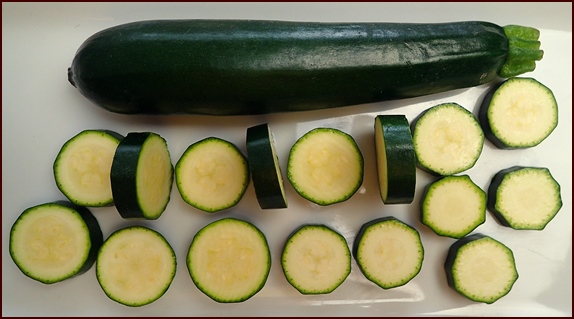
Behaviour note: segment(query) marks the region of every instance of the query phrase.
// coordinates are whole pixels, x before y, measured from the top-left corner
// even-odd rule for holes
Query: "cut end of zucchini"
[[[203,211],[211,213],[219,211],[235,206],[242,198],[247,188],[249,181],[249,168],[247,160],[235,145],[225,140],[214,137],[208,137],[193,144],[188,147],[176,165],[175,173],[177,186],[183,200],[190,205]]]
[[[418,231],[410,226],[393,217],[383,217],[364,224],[361,228],[355,240],[353,248],[353,254],[361,271],[367,279],[384,289],[389,289],[405,285],[415,277],[421,270],[424,256],[424,249]]]
[[[562,207],[562,203],[560,186],[547,168],[537,167],[526,167],[517,166],[502,170],[494,176],[489,187],[488,193],[489,197],[488,204],[488,208],[494,215],[502,225],[515,229],[526,230],[542,230],[555,216]]]
[[[92,266],[95,261],[97,252],[103,241],[103,236],[96,218],[85,208],[61,201],[43,204],[26,209],[15,222],[10,231],[10,255],[17,266],[28,277],[45,284],[50,284],[62,281],[84,273]]]
[[[450,247],[445,264],[448,285],[470,300],[489,304],[493,303],[509,293],[518,277],[518,273],[515,264],[515,260],[512,251],[503,244],[492,238],[481,234],[475,234],[458,240]]]
[[[316,128],[303,135],[293,146],[290,151],[287,168],[287,177],[297,193],[306,199],[316,204],[325,206],[345,201],[354,195],[362,183],[363,179],[364,164],[362,155],[354,139],[349,135],[339,130],[330,128]]]
[[[118,145],[123,137],[118,133],[106,130],[84,130],[69,140],[63,145],[54,162],[53,169],[56,185],[65,196],[74,204],[89,207],[100,207],[113,204],[113,199],[110,181],[110,172],[114,154]]]
[[[131,132],[120,143],[117,148],[114,157],[111,170],[111,183],[115,206],[122,217],[126,219],[143,219],[154,220],[159,218],[165,210],[170,199],[174,170],[171,160],[166,140],[157,134],[149,132]]]
[[[558,106],[552,91],[541,83],[531,78],[513,78],[506,81],[499,86],[492,89],[483,101],[479,114],[480,121],[487,138],[497,147],[503,149],[515,149],[532,147],[538,145],[549,136],[558,125]]]
[[[430,108],[423,112],[413,123],[413,141],[419,166],[426,171],[443,176],[456,174],[467,170],[474,166],[482,151],[485,137],[479,122],[472,113],[456,103],[443,103]]]
[[[446,176],[428,185],[422,197],[421,206],[421,222],[433,230],[438,235],[459,239],[470,233],[477,227],[485,222],[486,216],[486,205],[487,201],[486,194],[483,190],[472,181],[468,175],[460,176]]]
[[[341,285],[351,272],[351,254],[347,242],[343,236],[326,226],[322,225],[303,225],[290,235],[283,250],[281,260],[283,272],[288,282],[302,294],[329,294]]]
[[[250,170],[257,199],[259,204],[262,209],[276,209],[287,208],[287,200],[284,188],[284,183],[275,147],[273,135],[268,124],[264,123],[247,129],[246,140],[246,145],[248,156],[249,170]]]
[[[118,230],[108,237],[101,248],[97,258],[96,271],[97,279],[105,294],[111,299],[126,306],[137,307],[152,303],[166,293],[176,273],[176,256],[170,245],[162,235],[151,229],[141,226],[133,226]]]
[[[514,25],[503,26],[503,30],[508,40],[509,47],[507,59],[499,72],[499,76],[503,78],[511,78],[527,72],[535,71],[535,61],[540,61],[543,57],[544,51],[540,50],[540,43],[539,38],[540,32],[536,28]]]
[[[410,128],[408,121],[404,115],[380,115],[375,118],[375,144],[377,164],[378,179],[381,198],[385,204],[406,204],[411,203],[414,197],[416,182],[416,156]]]
[[[189,273],[194,283],[200,291],[215,301],[222,303],[233,303],[242,302],[252,297],[264,287],[270,271],[271,257],[267,241],[263,233],[251,223],[233,218],[225,218],[211,223],[200,230],[193,239],[187,255],[187,265]]]

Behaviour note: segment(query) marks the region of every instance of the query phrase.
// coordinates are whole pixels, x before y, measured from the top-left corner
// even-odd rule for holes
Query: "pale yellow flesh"
[[[379,284],[389,287],[401,285],[413,278],[420,270],[420,264],[424,254],[420,238],[414,233],[403,226],[393,222],[386,222],[371,226],[364,234],[360,242],[357,255],[363,271],[368,274],[368,277]]]
[[[377,164],[378,177],[380,194],[384,202],[387,198],[389,185],[388,184],[388,169],[386,149],[384,134],[383,130],[382,125],[379,120],[376,120],[375,131],[375,144]]]
[[[245,175],[247,163],[240,153],[230,144],[216,140],[200,143],[193,147],[192,150],[183,155],[178,165],[178,169],[176,173],[176,178],[180,192],[185,201],[201,209],[214,210],[226,208],[232,203],[236,203],[237,200],[245,190],[246,184],[246,177]]]
[[[169,200],[173,178],[173,171],[170,156],[164,139],[156,135],[150,135],[142,147],[137,170],[136,186],[138,191],[138,201],[141,207],[145,207],[145,213],[147,218],[153,218],[161,215],[166,205],[166,199]]]
[[[349,196],[349,192],[358,188],[362,179],[363,170],[362,163],[358,150],[346,137],[336,133],[327,131],[310,134],[295,144],[296,149],[291,154],[289,167],[290,179],[295,188],[307,198],[327,202],[336,201]]]
[[[20,265],[36,278],[49,281],[62,278],[78,270],[86,262],[91,245],[89,230],[79,215],[69,208],[52,205],[36,207],[17,222],[16,228],[11,239],[11,248],[13,255]]]
[[[277,157],[276,149],[272,132],[271,132],[269,126],[268,128],[268,133],[270,141],[270,144],[274,162],[274,165],[276,170],[276,174],[278,182],[281,192],[282,198],[286,201],[285,191],[284,187],[284,183],[278,160],[278,155]]]
[[[501,244],[486,238],[469,242],[458,251],[452,270],[455,284],[458,290],[463,291],[473,299],[482,300],[486,302],[494,300],[484,300],[486,296],[494,296],[495,298],[505,294],[511,287],[517,277],[515,265],[509,249],[505,247]]]
[[[454,235],[462,233],[467,233],[473,229],[485,220],[486,208],[486,201],[483,191],[477,186],[471,184],[468,180],[461,177],[455,177],[453,178],[448,178],[448,182],[436,184],[428,193],[424,200],[424,223],[432,226],[445,235]]]
[[[320,228],[307,228],[295,234],[290,240],[283,255],[283,268],[287,276],[297,289],[303,290],[308,293],[319,292],[330,292],[340,284],[349,274],[351,265],[350,252],[346,243],[342,237],[330,231]]]
[[[97,260],[97,273],[99,282],[107,293],[114,298],[123,302],[137,304],[158,298],[169,286],[175,273],[176,262],[173,251],[163,239],[153,232],[142,228],[133,228],[123,230],[113,235],[104,243]]]
[[[512,79],[503,84],[496,92],[493,97],[488,110],[488,118],[493,131],[500,140],[507,141],[512,141],[512,145],[516,146],[525,145],[532,145],[533,141],[537,143],[546,138],[557,125],[558,109],[552,92],[537,82],[526,79]]]
[[[556,198],[560,198],[560,192],[555,180],[545,172],[538,170],[521,170],[506,175],[498,189],[496,205],[496,209],[504,215],[505,219],[515,227],[528,227],[531,225],[538,225],[545,224],[557,211],[561,207],[555,206]]]
[[[418,158],[421,164],[442,175],[448,175],[458,173],[472,167],[481,153],[484,140],[484,135],[482,130],[476,119],[472,114],[462,111],[461,107],[454,104],[449,104],[430,111],[423,115],[417,122],[413,141],[415,144],[415,150]]]
[[[110,174],[113,157],[119,141],[109,137],[105,137],[104,133],[94,133],[93,135],[81,137],[83,139],[77,143],[69,143],[58,157],[56,165],[56,182],[63,188],[63,192],[72,200],[88,206],[97,204],[103,202],[109,203],[113,197],[111,187]]]
[[[250,226],[238,221],[223,222],[207,226],[197,234],[191,245],[188,254],[188,265],[191,276],[201,290],[210,295],[222,300],[235,300],[243,296],[250,296],[264,283],[268,275],[270,262],[269,251],[266,241],[262,239],[261,234]]]

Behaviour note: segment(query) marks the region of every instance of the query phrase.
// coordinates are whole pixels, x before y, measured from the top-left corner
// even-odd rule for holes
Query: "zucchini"
[[[97,253],[103,241],[103,235],[98,221],[87,208],[79,206],[67,201],[56,201],[31,207],[23,211],[13,225],[10,231],[9,251],[12,259],[22,273],[32,279],[45,284],[53,284],[82,274],[88,271],[96,260]]]
[[[485,137],[478,121],[471,112],[456,103],[444,103],[432,107],[422,112],[412,123],[413,140],[418,164],[420,168],[432,174],[444,176],[460,173],[473,167],[478,159],[482,151]]]
[[[53,171],[57,187],[67,198],[71,202],[79,206],[98,207],[107,206],[113,204],[113,199],[110,181],[110,170],[115,151],[123,136],[110,130],[84,130],[67,141],[60,150],[53,164]]]
[[[384,289],[389,289],[403,286],[413,279],[421,270],[424,257],[424,248],[418,231],[394,217],[390,216],[376,219],[366,223],[361,227],[355,239],[352,252],[360,270],[367,279]]]
[[[344,282],[351,272],[351,253],[344,237],[325,225],[308,224],[297,228],[288,238],[282,252],[281,263],[284,274],[288,282],[302,294],[327,294],[332,292]]]
[[[316,128],[308,132],[298,139],[292,147],[289,154],[287,168],[287,176],[289,181],[300,196],[316,204],[325,206],[345,201],[354,195],[363,182],[364,162],[362,154],[353,137],[337,129],[329,128]]]
[[[478,233],[457,240],[449,249],[445,263],[445,268],[448,285],[462,295],[473,301],[491,304],[509,293],[519,276],[516,268],[514,256],[512,250],[500,242],[488,236]]]
[[[513,166],[502,170],[495,174],[489,185],[487,207],[493,214],[501,225],[521,230],[543,230],[546,226],[555,216],[562,207],[561,189],[559,184],[551,174],[548,168],[540,167]]]
[[[230,142],[216,137],[208,137],[192,144],[185,151],[177,163],[175,169],[176,185],[183,200],[190,205],[198,209],[211,213],[219,211],[235,206],[243,196],[249,183],[249,168],[247,160],[238,148]]]
[[[106,240],[99,251],[96,264],[96,274],[98,282],[106,295],[112,300],[124,305],[132,307],[138,307],[152,303],[164,295],[168,289],[175,275],[177,263],[175,252],[165,238],[156,231],[144,226],[131,226],[114,231]]]
[[[501,149],[519,149],[533,147],[539,144],[549,136],[558,125],[558,107],[554,94],[549,88],[532,78],[517,78],[509,79],[497,86],[490,89],[482,102],[479,112],[479,119],[485,133],[486,138],[492,142],[495,146]]]
[[[236,303],[248,300],[263,288],[269,275],[271,264],[271,256],[268,244],[265,236],[259,229],[249,222],[233,218],[224,218],[206,225],[196,233],[189,247],[186,262],[191,279],[198,289],[214,301],[221,303]]]
[[[385,204],[407,204],[412,202],[414,197],[416,182],[416,155],[410,128],[408,121],[404,115],[378,115],[375,119],[375,138],[376,160],[380,193],[381,198]]]
[[[287,201],[284,188],[284,184],[275,147],[273,136],[268,124],[264,123],[259,125],[248,127],[246,135],[246,145],[248,156],[248,162],[258,203],[262,209],[274,209],[287,208]]]
[[[114,204],[123,219],[143,219],[154,220],[159,218],[165,210],[169,201],[173,182],[173,167],[166,141],[156,133],[148,132],[130,132],[119,144],[114,155],[111,168],[110,178]]]
[[[506,78],[534,70],[535,64],[543,55],[538,39],[539,31],[531,27],[513,26],[502,27],[492,23],[479,21],[426,24],[402,23],[332,23],[244,20],[149,20],[118,25],[98,32],[84,41],[76,52],[68,71],[68,80],[87,99],[109,111],[127,114],[178,114],[245,115],[314,110],[420,96],[489,83],[499,77]]]
[[[446,176],[429,184],[426,188],[422,196],[421,205],[421,222],[434,231],[437,235],[449,237],[457,239],[464,237],[480,225],[484,223],[486,219],[486,207],[487,199],[486,194],[479,186],[474,183],[468,175],[462,175],[460,176]]]

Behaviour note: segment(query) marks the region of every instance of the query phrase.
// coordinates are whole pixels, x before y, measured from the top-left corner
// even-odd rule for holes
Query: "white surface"
[[[136,3],[68,3],[64,4],[2,3],[2,315],[55,316],[161,316],[176,315],[193,316],[285,315],[328,316],[477,315],[572,316],[572,3],[285,3],[176,3],[172,4]],[[422,189],[432,178],[418,170],[416,199],[412,205],[385,206],[380,199],[375,171],[373,128],[375,114],[405,114],[410,121],[424,109],[443,102],[457,102],[476,113],[478,104],[488,86],[479,87],[414,99],[357,106],[335,110],[264,116],[221,118],[190,116],[167,117],[123,116],[104,111],[83,98],[67,81],[66,72],[78,47],[86,38],[107,27],[130,21],[160,18],[242,18],[324,21],[444,22],[459,20],[482,20],[500,24],[521,24],[539,28],[545,56],[530,75],[552,89],[558,101],[560,114],[559,125],[549,138],[535,148],[523,150],[497,150],[488,141],[475,167],[466,172],[480,186],[486,189],[490,179],[498,170],[514,165],[547,166],[562,186],[564,206],[544,231],[518,231],[502,227],[487,212],[487,222],[475,230],[501,240],[514,251],[520,277],[509,294],[492,305],[473,303],[447,287],[443,266],[447,250],[454,240],[437,236],[418,221],[418,204]],[[90,128],[106,128],[125,134],[131,131],[153,131],[167,139],[174,164],[190,143],[211,135],[229,140],[245,151],[245,131],[247,127],[268,121],[273,132],[284,177],[288,150],[297,138],[312,128],[323,126],[339,128],[355,138],[365,158],[365,180],[358,193],[346,202],[321,208],[299,197],[286,180],[289,209],[264,211],[258,207],[252,183],[239,204],[230,210],[210,215],[185,204],[174,186],[170,205],[159,220],[137,222],[122,220],[114,207],[91,209],[100,222],[105,238],[118,228],[134,224],[143,224],[161,232],[173,246],[178,258],[177,273],[170,288],[162,298],[150,305],[139,308],[127,308],[108,299],[98,285],[94,266],[84,275],[53,285],[42,285],[22,275],[10,258],[8,250],[9,229],[19,214],[30,206],[65,198],[57,189],[52,174],[52,163],[62,144],[79,131]],[[303,296],[288,284],[281,271],[279,259],[284,239],[299,225],[310,222],[323,223],[341,232],[351,245],[360,226],[376,217],[392,215],[412,225],[420,231],[425,249],[423,269],[408,285],[391,290],[382,290],[366,280],[353,262],[352,273],[332,295]],[[201,293],[193,284],[185,266],[185,256],[193,235],[208,222],[231,215],[251,221],[267,235],[272,253],[273,265],[266,286],[254,297],[241,304],[217,304]]]

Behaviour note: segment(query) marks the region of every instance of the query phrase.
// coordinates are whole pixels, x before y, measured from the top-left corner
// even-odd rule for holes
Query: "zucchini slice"
[[[480,225],[484,223],[486,219],[486,193],[478,186],[474,183],[468,175],[454,176],[446,176],[428,185],[425,190],[421,202],[421,222],[434,231],[437,235],[449,237],[457,239],[464,237]]]
[[[506,246],[500,242],[488,236],[478,233],[457,240],[449,249],[445,264],[448,285],[465,297],[473,301],[491,304],[509,293],[519,276],[516,267],[513,252]]]
[[[176,254],[165,238],[155,230],[142,226],[130,226],[113,232],[106,240],[99,251],[96,264],[96,273],[97,279],[102,289],[109,298],[121,304],[132,307],[137,307],[149,304],[163,296],[171,284],[176,272]]]
[[[456,174],[467,170],[473,167],[481,154],[484,142],[484,134],[476,117],[469,111],[456,103],[444,103],[432,107],[422,112],[412,123],[413,140],[418,163],[420,168],[433,174],[443,176]]]
[[[113,158],[117,147],[123,136],[115,132],[107,130],[84,130],[70,139],[63,145],[56,158],[53,165],[53,171],[57,187],[67,197],[69,201],[79,206],[98,207],[107,206],[113,204],[113,199],[110,181],[110,172]]]
[[[421,270],[424,257],[424,248],[418,231],[394,217],[390,216],[376,219],[364,224],[360,229],[353,244],[353,255],[361,271],[367,279],[384,289],[389,289],[405,285],[417,275]]]
[[[165,210],[169,202],[173,181],[173,168],[167,143],[160,135],[150,132],[131,132],[120,143],[117,148],[113,160],[111,170],[111,185],[115,206],[123,219],[141,219],[154,220],[159,218]]]
[[[549,136],[558,125],[558,106],[553,92],[547,87],[533,78],[511,78],[490,90],[485,97],[479,111],[479,119],[487,139],[500,149],[519,149],[533,147],[539,144]]]
[[[526,230],[542,230],[555,216],[562,207],[561,189],[559,184],[551,174],[548,168],[540,167],[513,166],[502,170],[495,174],[489,185],[487,207],[497,219],[501,225],[515,229]]]
[[[265,235],[257,228],[249,222],[233,218],[225,218],[213,222],[202,228],[194,237],[188,251],[186,263],[192,280],[199,290],[216,302],[225,303],[238,303],[249,299],[263,288],[269,275],[271,264],[271,255]]]
[[[287,201],[284,188],[284,184],[275,148],[273,136],[267,123],[249,127],[246,136],[246,145],[248,156],[248,162],[258,203],[262,209],[274,209],[287,208]]]
[[[351,272],[351,254],[347,242],[343,236],[325,225],[303,225],[294,231],[287,240],[282,252],[281,263],[284,274],[288,282],[302,294],[329,294],[342,284]]]
[[[189,146],[178,161],[175,168],[176,185],[183,200],[190,205],[203,211],[211,213],[219,211],[235,206],[242,198],[249,183],[249,168],[247,160],[238,148],[230,142],[216,137],[208,137]]]
[[[381,198],[385,204],[407,204],[413,202],[416,184],[416,156],[411,131],[408,121],[404,115],[378,115],[375,119],[375,140],[376,158],[379,186]]]
[[[58,282],[83,274],[91,268],[96,259],[97,252],[103,241],[102,231],[97,220],[88,209],[66,201],[57,201],[49,203],[41,204],[27,209],[21,214],[13,225],[10,232],[9,252],[11,257],[22,273],[30,278],[45,284],[50,284]]]
[[[308,132],[298,139],[292,147],[289,154],[287,169],[287,175],[288,179],[298,194],[304,198],[319,205],[325,206],[345,201],[354,195],[363,182],[364,160],[361,152],[353,138],[349,135],[337,129],[329,128],[317,128]]]

